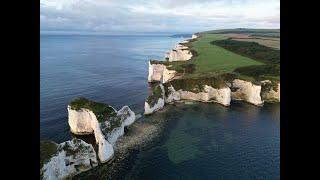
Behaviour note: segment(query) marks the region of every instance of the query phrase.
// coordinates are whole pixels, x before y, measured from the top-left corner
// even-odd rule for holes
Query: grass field
[[[238,28],[234,29],[226,29],[214,30],[202,32],[202,34],[231,34],[229,33],[238,34],[243,34],[248,35],[252,37],[258,36],[263,37],[276,37],[280,38],[280,29],[253,29],[241,28]]]
[[[203,34],[199,40],[189,43],[188,46],[192,49],[196,50],[199,56],[194,57],[189,61],[184,61],[170,62],[173,69],[179,69],[180,65],[188,63],[189,64],[196,64],[195,73],[185,74],[185,76],[190,76],[195,77],[204,75],[207,76],[223,73],[233,72],[234,69],[241,67],[255,65],[261,65],[264,63],[259,62],[243,56],[237,54],[215,45],[209,44],[213,41],[222,40],[227,38],[221,35],[209,34]]]
[[[280,49],[280,38],[278,37],[273,37],[257,36],[253,36],[246,34],[241,34],[228,33],[224,34],[220,34],[229,38],[231,38],[231,40],[243,41],[248,42],[256,42],[262,45],[273,48],[278,49]]]

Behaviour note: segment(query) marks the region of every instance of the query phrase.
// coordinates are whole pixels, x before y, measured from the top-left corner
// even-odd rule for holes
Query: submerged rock
[[[84,171],[86,171],[98,165],[98,161],[94,149],[91,144],[89,144],[79,139],[75,138],[73,139],[59,144],[49,141],[44,141],[40,142],[40,158],[41,160],[40,165],[42,166],[40,170],[40,176],[44,179],[52,180],[59,179],[65,179],[71,177]]]

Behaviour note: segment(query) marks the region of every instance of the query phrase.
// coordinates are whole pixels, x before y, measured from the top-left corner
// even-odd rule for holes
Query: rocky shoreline
[[[90,170],[77,175],[71,179],[109,179],[124,179],[124,174],[126,174],[130,171],[133,166],[136,159],[140,152],[147,150],[160,142],[163,137],[166,128],[170,122],[168,118],[163,118],[167,116],[166,112],[166,108],[159,112],[153,116],[160,116],[158,117],[149,118],[146,116],[138,120],[128,128],[124,136],[120,137],[116,143],[114,148],[115,152],[114,159],[112,159],[110,163],[100,165]]]
[[[269,80],[254,82],[234,77],[234,75],[227,73],[219,75],[216,77],[198,77],[196,78],[184,77],[185,72],[182,74],[174,70],[168,62],[177,61],[187,61],[191,59],[192,55],[191,50],[186,46],[181,44],[197,40],[198,36],[194,34],[191,39],[183,41],[184,42],[178,44],[175,49],[168,52],[166,56],[166,61],[149,60],[149,67],[148,82],[152,84],[159,84],[157,85],[153,85],[153,91],[145,102],[145,114],[151,114],[163,108],[166,104],[170,104],[181,101],[188,100],[204,102],[214,102],[226,106],[230,106],[233,101],[244,101],[259,106],[263,106],[264,102],[280,102],[280,82],[273,82]],[[159,86],[162,88],[161,96],[155,92]]]
[[[83,135],[94,134],[95,140],[96,148],[80,139],[74,137],[72,140],[64,142],[58,145],[53,142],[52,143],[45,141],[40,142],[40,167],[41,165],[40,176],[44,179],[66,179],[97,166],[99,164],[110,162],[110,160],[114,158],[114,146],[119,138],[124,135],[125,128],[133,123],[136,119],[135,113],[127,106],[122,107],[119,111],[115,110],[112,106],[102,103],[95,102],[84,98],[78,98],[69,103],[68,108],[68,123],[70,127],[70,131],[74,134],[79,135]]]

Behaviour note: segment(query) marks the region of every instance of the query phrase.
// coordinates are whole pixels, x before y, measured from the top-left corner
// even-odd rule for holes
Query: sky
[[[44,33],[56,32],[75,33],[93,33],[110,34],[133,33],[166,33],[171,32],[192,33],[209,30],[233,28],[280,28],[280,0],[40,0],[40,31]]]

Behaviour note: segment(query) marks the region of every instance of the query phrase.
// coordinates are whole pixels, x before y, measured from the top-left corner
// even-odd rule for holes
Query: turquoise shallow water
[[[279,104],[267,104],[263,107],[258,107],[243,103],[234,103],[229,109],[216,104],[209,104],[197,103],[192,105],[179,105],[174,107],[168,108],[166,117],[172,121],[165,131],[163,139],[156,145],[150,149],[139,154],[134,162],[133,168],[127,174],[127,179],[280,179],[280,108]],[[145,119],[153,118],[152,116]]]

